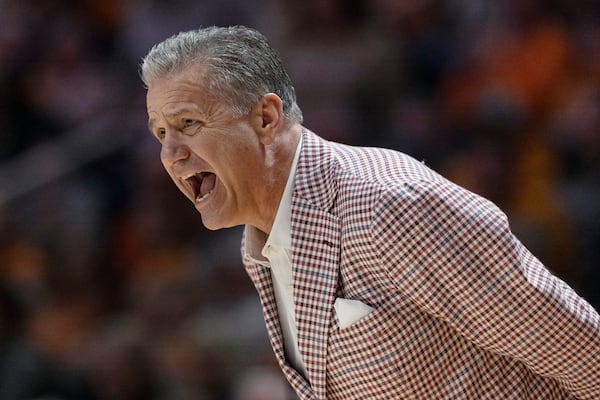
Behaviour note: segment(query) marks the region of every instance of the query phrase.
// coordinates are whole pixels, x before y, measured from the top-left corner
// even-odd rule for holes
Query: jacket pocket
[[[376,309],[358,300],[341,298],[337,298],[334,305],[335,313],[340,329],[345,329],[372,313]]]

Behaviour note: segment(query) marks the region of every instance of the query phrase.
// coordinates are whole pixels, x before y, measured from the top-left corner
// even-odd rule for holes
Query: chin
[[[214,231],[222,229],[223,227],[222,225],[214,223],[215,222],[204,220],[206,219],[202,218],[202,222],[204,227],[209,230]]]
[[[235,226],[234,224],[228,224],[223,221],[216,219],[211,218],[207,218],[201,215],[202,221],[203,224],[206,229],[213,231],[222,230],[220,229],[229,228]]]
[[[214,231],[216,231],[224,228],[225,227],[219,226],[217,226],[209,225],[205,223],[203,223],[204,227],[209,230]]]

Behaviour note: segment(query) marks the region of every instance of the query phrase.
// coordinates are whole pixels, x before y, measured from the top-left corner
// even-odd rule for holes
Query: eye
[[[166,130],[164,129],[158,129],[155,134],[155,135],[159,140],[163,140],[165,138],[166,134]]]
[[[189,119],[185,118],[187,119],[182,119],[182,130],[185,134],[190,135],[194,135],[199,132],[200,127],[203,125],[200,120],[194,119]]]
[[[196,120],[190,119],[184,119],[183,122],[184,127],[190,127],[196,124],[197,122]]]

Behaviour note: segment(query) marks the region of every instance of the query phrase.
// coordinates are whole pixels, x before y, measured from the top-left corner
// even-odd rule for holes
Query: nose
[[[161,159],[164,165],[171,165],[181,160],[183,160],[189,157],[189,148],[186,144],[182,142],[177,132],[173,130],[168,130],[165,134],[165,136],[162,142],[161,150],[160,155],[161,155]]]

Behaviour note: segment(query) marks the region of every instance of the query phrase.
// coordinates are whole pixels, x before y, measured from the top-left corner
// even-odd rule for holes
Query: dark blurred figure
[[[66,400],[95,400],[96,398],[81,371],[66,368],[51,361],[23,339],[23,333],[24,311],[16,297],[0,280],[0,398],[4,400],[21,400],[42,397],[54,397]]]

